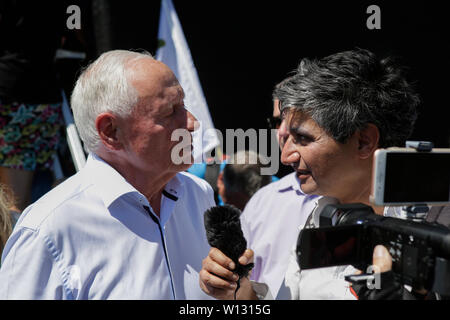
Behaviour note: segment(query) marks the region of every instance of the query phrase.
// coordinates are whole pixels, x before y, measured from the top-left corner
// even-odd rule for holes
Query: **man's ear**
[[[360,159],[366,159],[372,156],[375,150],[379,148],[379,143],[380,133],[378,127],[373,124],[369,123],[364,129],[359,130],[358,139],[358,151]]]
[[[105,147],[112,150],[118,150],[122,148],[122,144],[118,137],[118,120],[115,115],[107,112],[106,113],[102,113],[97,116],[95,124],[100,139]]]

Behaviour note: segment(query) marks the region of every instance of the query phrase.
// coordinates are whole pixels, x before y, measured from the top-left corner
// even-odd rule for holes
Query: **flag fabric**
[[[161,5],[158,35],[158,49],[156,53],[156,59],[164,63],[173,71],[184,91],[185,95],[184,101],[187,110],[193,114],[199,122],[200,126],[193,134],[193,154],[195,163],[205,162],[205,155],[220,143],[212,121],[207,103],[192,59],[191,54],[175,9],[171,0],[162,0]]]

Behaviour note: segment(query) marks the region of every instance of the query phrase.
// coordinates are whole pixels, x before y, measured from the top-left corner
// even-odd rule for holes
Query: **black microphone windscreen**
[[[239,257],[243,254],[247,247],[247,242],[242,232],[240,220],[240,210],[230,205],[212,207],[205,212],[204,217],[204,223],[206,231],[207,240],[211,247],[216,247],[235,262],[236,266],[235,272],[241,277],[246,276],[253,266],[253,264],[251,264],[244,266],[238,262]]]

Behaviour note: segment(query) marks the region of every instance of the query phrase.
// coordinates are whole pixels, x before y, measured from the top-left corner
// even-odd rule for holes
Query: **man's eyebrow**
[[[305,137],[313,138],[313,137],[309,131],[303,128],[301,124],[299,125],[290,125],[289,127],[289,131],[294,134],[306,136]]]

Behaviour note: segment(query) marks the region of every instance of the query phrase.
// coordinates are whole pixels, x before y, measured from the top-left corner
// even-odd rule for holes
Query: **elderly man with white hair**
[[[197,283],[202,260],[209,250],[203,224],[203,212],[215,204],[211,187],[204,181],[184,172],[192,161],[173,161],[173,153],[185,160],[192,160],[189,148],[181,149],[180,154],[173,152],[179,142],[172,140],[172,133],[179,128],[189,134],[193,131],[195,118],[185,109],[183,90],[172,71],[164,64],[153,59],[149,54],[115,50],[103,54],[81,74],[72,93],[71,103],[77,128],[89,154],[88,161],[83,169],[30,206],[24,211],[4,249],[0,274],[0,299],[207,299]]]

